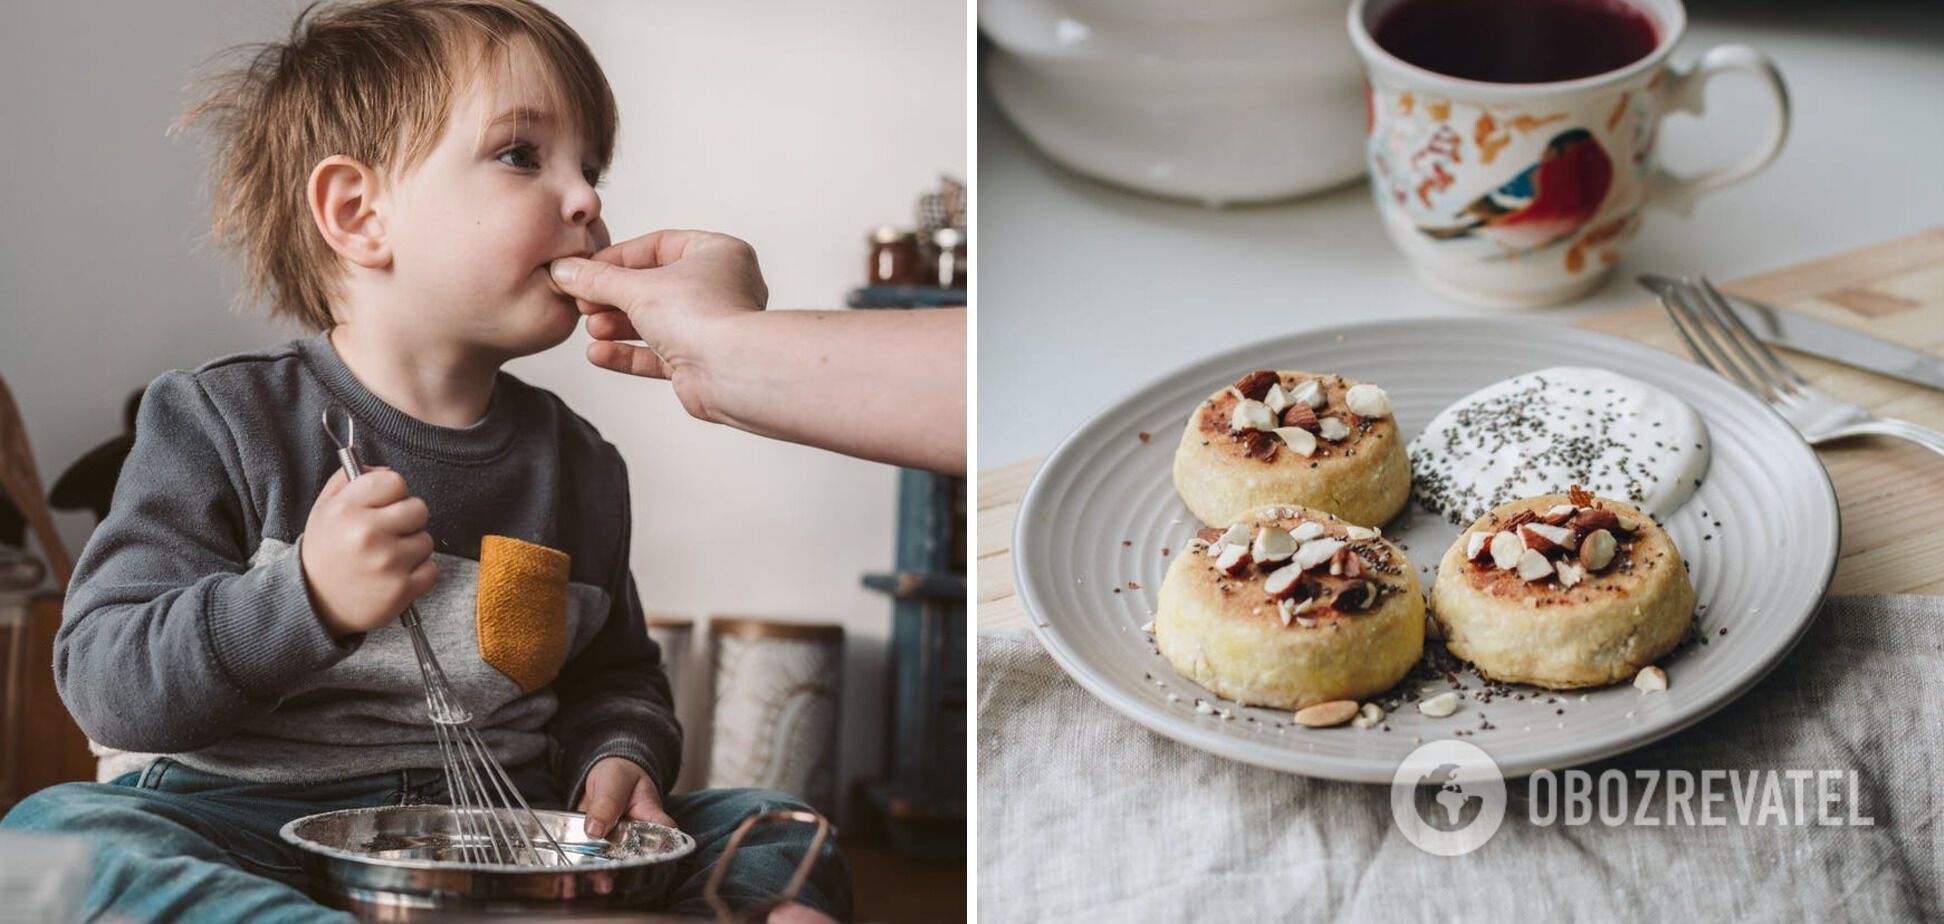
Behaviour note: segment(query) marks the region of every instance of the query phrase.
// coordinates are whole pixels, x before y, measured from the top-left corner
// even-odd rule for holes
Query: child
[[[708,915],[703,887],[731,829],[754,812],[800,806],[781,794],[730,789],[666,797],[678,769],[681,732],[629,571],[628,477],[618,452],[554,396],[498,371],[505,361],[561,344],[578,320],[574,302],[550,287],[548,263],[606,244],[596,184],[612,153],[617,116],[608,83],[581,39],[557,17],[526,0],[372,0],[305,12],[289,36],[223,79],[189,115],[215,127],[215,232],[244,255],[252,288],[315,336],[159,377],[143,397],[136,439],[110,512],[87,546],[70,589],[54,656],[61,694],[83,730],[135,767],[110,784],[71,783],[44,790],[15,807],[0,826],[90,835],[96,847],[88,916],[254,921],[343,919],[306,898],[298,854],[277,835],[283,823],[317,811],[448,799],[416,660],[397,615],[415,600],[439,660],[488,745],[534,806],[572,806],[602,830],[623,816],[677,825],[699,841],[662,905],[673,912]],[[743,907],[779,894],[810,841],[807,825],[776,824],[752,830],[721,893]],[[848,874],[832,849],[778,920],[848,919]],[[347,483],[319,417],[333,404],[348,411],[369,474]]]

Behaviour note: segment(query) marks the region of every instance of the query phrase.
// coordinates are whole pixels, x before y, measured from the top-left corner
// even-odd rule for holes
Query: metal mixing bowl
[[[292,821],[281,828],[281,837],[301,850],[314,895],[326,903],[370,919],[413,921],[455,911],[480,914],[634,907],[662,891],[676,871],[675,861],[695,851],[695,840],[679,830],[652,823],[622,820],[601,838],[587,836],[582,814],[535,809],[538,822],[569,852],[570,865],[515,865],[468,863],[450,859],[465,841],[450,807],[440,805],[407,805],[343,810],[311,815]],[[538,841],[539,832],[528,826],[527,833]]]

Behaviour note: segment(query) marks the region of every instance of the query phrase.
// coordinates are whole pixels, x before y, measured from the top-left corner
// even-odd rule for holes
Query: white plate
[[[1013,544],[1016,585],[1043,645],[1073,678],[1110,706],[1161,734],[1230,758],[1305,775],[1386,783],[1420,737],[1427,742],[1467,731],[1464,740],[1489,752],[1507,777],[1580,764],[1635,748],[1687,727],[1732,702],[1775,666],[1810,626],[1834,569],[1840,531],[1834,491],[1812,450],[1778,415],[1722,378],[1665,352],[1631,342],[1562,326],[1526,321],[1440,320],[1361,325],[1288,336],[1203,360],[1132,393],[1075,431],[1044,463],[1020,507]],[[1139,628],[1148,620],[1167,565],[1200,526],[1176,496],[1170,477],[1172,455],[1188,414],[1196,403],[1250,370],[1278,368],[1337,373],[1385,387],[1404,438],[1413,438],[1440,409],[1493,381],[1555,365],[1601,366],[1653,383],[1692,404],[1708,425],[1714,457],[1701,487],[1664,524],[1690,566],[1705,644],[1690,644],[1663,660],[1671,689],[1647,695],[1626,684],[1587,692],[1557,693],[1518,686],[1523,699],[1465,700],[1456,715],[1434,720],[1409,707],[1388,716],[1389,731],[1294,726],[1285,711],[1238,707],[1177,674]],[[1415,564],[1428,591],[1438,561],[1459,530],[1414,505],[1384,529]],[[1233,719],[1195,713],[1197,697],[1233,711]],[[1457,679],[1474,693],[1484,686],[1468,669]],[[1421,693],[1449,688],[1443,681],[1422,685]]]

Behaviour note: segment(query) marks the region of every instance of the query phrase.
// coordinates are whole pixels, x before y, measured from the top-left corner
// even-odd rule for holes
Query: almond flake
[[[1566,560],[1562,559],[1554,564],[1555,570],[1559,581],[1563,588],[1571,588],[1583,581],[1586,573],[1585,569]]]
[[[1274,435],[1282,440],[1291,451],[1303,457],[1309,457],[1313,455],[1317,447],[1316,436],[1308,430],[1297,427],[1282,427],[1273,430]]]
[[[1487,550],[1493,534],[1483,530],[1474,530],[1468,533],[1465,557],[1467,561],[1478,561]]]
[[[1366,382],[1350,387],[1344,397],[1345,405],[1360,418],[1382,418],[1390,415],[1391,409],[1387,394],[1378,386]]]
[[[1296,723],[1308,727],[1331,727],[1343,724],[1359,713],[1359,704],[1353,700],[1338,700],[1313,705],[1294,713],[1293,718]]]
[[[1292,597],[1278,602],[1283,624],[1286,626],[1294,619],[1306,627],[1313,625],[1313,621],[1301,618],[1302,614],[1314,608],[1317,601],[1313,598],[1298,601]]]
[[[1597,572],[1609,566],[1614,559],[1617,544],[1612,534],[1605,529],[1598,529],[1587,534],[1580,544],[1579,553],[1580,562],[1590,571]]]
[[[1337,550],[1346,546],[1343,541],[1332,538],[1322,538],[1303,543],[1294,555],[1292,560],[1294,564],[1306,570],[1329,561],[1336,554]]]
[[[1350,435],[1350,428],[1339,418],[1332,416],[1319,418],[1319,435],[1324,439],[1334,442],[1343,440]]]
[[[1555,573],[1552,565],[1543,554],[1534,549],[1527,549],[1521,555],[1517,564],[1517,573],[1522,580],[1529,582],[1552,577]]]
[[[1246,375],[1232,385],[1246,398],[1257,400],[1263,399],[1271,387],[1280,383],[1280,377],[1276,372],[1268,370],[1257,370]]]
[[[1303,569],[1291,563],[1270,573],[1264,582],[1264,590],[1269,596],[1280,600],[1292,597],[1303,574]]]
[[[1279,445],[1278,441],[1262,430],[1244,430],[1239,432],[1240,440],[1244,447],[1246,456],[1267,462],[1273,459]],[[1250,484],[1254,483],[1252,478]]]
[[[1459,703],[1459,695],[1454,691],[1449,691],[1419,702],[1418,706],[1421,713],[1433,717],[1444,717],[1449,716],[1457,710]]]
[[[1665,672],[1659,667],[1650,665],[1640,670],[1636,675],[1633,682],[1635,687],[1645,692],[1655,692],[1664,691],[1669,687]]]
[[[1293,537],[1300,542],[1306,542],[1323,536],[1327,530],[1320,524],[1312,521],[1306,521],[1298,526],[1292,532]]]
[[[1330,570],[1331,574],[1354,578],[1361,577],[1368,566],[1362,557],[1355,551],[1347,547],[1339,550],[1333,557]]]
[[[1257,562],[1265,565],[1287,560],[1298,549],[1298,542],[1285,530],[1275,527],[1264,526],[1256,533],[1251,550],[1251,557]]]
[[[1231,431],[1270,430],[1275,428],[1277,424],[1276,415],[1262,402],[1250,399],[1243,399],[1236,404],[1231,416]]]
[[[1616,515],[1610,511],[1600,508],[1586,508],[1578,511],[1571,523],[1572,527],[1583,536],[1597,530],[1604,529],[1616,535],[1628,534],[1630,531],[1623,529]]]
[[[1528,548],[1536,550],[1543,554],[1555,550],[1570,550],[1577,544],[1574,532],[1566,527],[1535,522],[1526,524],[1520,528],[1522,540]]]
[[[1250,562],[1248,545],[1226,545],[1217,562],[1217,569],[1230,576],[1238,576],[1247,571]]]
[[[1522,541],[1516,534],[1509,532],[1497,532],[1490,541],[1490,554],[1495,565],[1502,570],[1510,570],[1516,567],[1526,549]]]
[[[1290,406],[1294,399],[1279,383],[1272,385],[1262,400],[1265,405],[1269,407],[1271,411],[1278,415],[1282,414],[1284,410]]]
[[[1315,379],[1307,379],[1296,384],[1291,391],[1292,397],[1311,408],[1319,408],[1325,405],[1327,397],[1319,381]]]
[[[1315,411],[1305,404],[1298,402],[1291,405],[1281,413],[1281,422],[1284,426],[1300,428],[1314,432],[1318,429],[1319,423]]]
[[[1352,541],[1366,541],[1378,538],[1382,534],[1379,529],[1361,526],[1352,524],[1346,527],[1345,532],[1346,537]]]

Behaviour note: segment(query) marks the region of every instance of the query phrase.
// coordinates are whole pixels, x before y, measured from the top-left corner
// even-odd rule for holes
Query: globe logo
[[[1457,778],[1457,767],[1450,763],[1444,763],[1418,781],[1415,791],[1417,798],[1417,811],[1422,821],[1438,831],[1451,832],[1459,831],[1474,822],[1483,805],[1482,797],[1466,793],[1462,783]]]
[[[1487,753],[1473,744],[1454,740],[1429,742],[1415,749],[1400,765],[1393,777],[1391,802],[1395,822],[1410,841],[1424,851],[1441,856],[1458,856],[1476,849],[1490,839],[1504,819],[1507,794],[1501,772]]]

